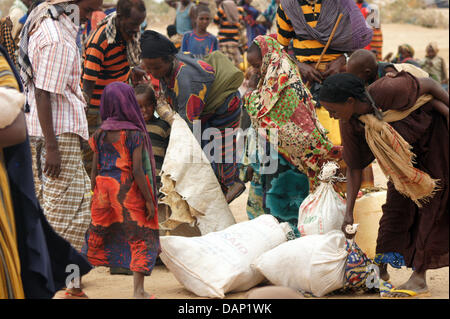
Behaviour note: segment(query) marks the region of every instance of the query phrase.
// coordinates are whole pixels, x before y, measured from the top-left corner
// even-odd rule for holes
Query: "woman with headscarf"
[[[255,173],[253,178],[247,210],[250,219],[264,213],[270,213],[281,221],[289,222],[294,231],[298,234],[297,226],[298,210],[302,202],[312,189],[318,185],[318,173],[323,163],[328,160],[340,160],[341,147],[333,145],[328,139],[316,115],[311,95],[302,82],[299,72],[293,59],[284,51],[276,39],[268,36],[258,36],[248,51],[248,62],[256,69],[259,79],[250,82],[250,88],[244,98],[244,105],[251,119],[253,129],[258,133],[265,136],[269,142],[267,148],[273,148],[278,151],[275,156],[278,167],[275,173],[267,173],[267,169],[261,162],[262,150],[257,150],[257,162],[251,165]],[[270,129],[277,130],[278,141],[276,145],[270,134]]]
[[[398,51],[397,56],[390,62],[395,63],[408,63],[412,64],[417,67],[420,67],[420,63],[414,59],[415,49],[414,51],[413,47],[408,44],[403,44],[398,47]]]
[[[91,207],[92,221],[86,234],[86,243],[82,250],[87,256],[91,264],[95,266],[122,267],[130,269],[134,274],[134,298],[154,298],[144,291],[144,275],[150,275],[160,251],[157,205],[157,195],[155,171],[155,163],[151,143],[142,114],[132,87],[122,82],[115,82],[106,86],[101,98],[100,113],[102,121],[101,127],[94,133],[89,142],[94,154],[91,177],[92,188],[94,192]]]
[[[448,197],[449,139],[448,121],[449,117],[449,95],[431,78],[417,78],[403,71],[393,75],[386,76],[371,84],[366,91],[364,82],[353,74],[346,73],[334,75],[325,81],[320,93],[321,104],[330,112],[330,116],[339,119],[344,149],[343,157],[347,165],[347,210],[342,228],[345,233],[347,226],[353,224],[353,210],[361,179],[361,171],[375,159],[389,179],[386,202],[383,206],[383,214],[379,224],[375,263],[380,266],[380,275],[383,280],[388,281],[387,265],[397,268],[403,266],[412,267],[414,272],[407,282],[393,290],[385,296],[398,298],[424,296],[429,295],[426,279],[426,270],[449,266],[449,230]]]
[[[245,190],[245,185],[238,179],[236,159],[236,135],[239,125],[241,110],[241,99],[238,89],[243,81],[243,75],[224,54],[218,51],[211,54],[211,65],[188,54],[179,53],[171,41],[164,36],[156,32],[147,30],[143,35],[141,43],[143,64],[146,71],[159,80],[161,89],[169,104],[186,122],[192,131],[201,133],[202,139],[201,145],[203,149],[212,146],[213,150],[207,154],[216,175],[228,202],[232,201]],[[208,135],[206,139],[203,135]]]

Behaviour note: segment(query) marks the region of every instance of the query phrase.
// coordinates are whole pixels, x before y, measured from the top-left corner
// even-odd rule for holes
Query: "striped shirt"
[[[220,6],[214,18],[213,22],[219,26],[218,37],[219,43],[228,43],[233,42],[238,43],[240,38],[239,29],[240,25],[239,21],[234,23],[227,21],[227,17],[222,7]],[[240,15],[239,19],[242,21],[243,19],[244,10],[242,7],[238,7]]]
[[[169,124],[165,121],[163,119],[154,117],[153,119],[148,122],[146,126],[151,140],[152,146],[152,150],[154,155],[156,168],[156,180],[158,188],[162,187],[161,186],[161,177],[159,176],[164,160],[169,141],[171,128]]]
[[[27,100],[30,107],[30,112],[25,114],[29,135],[37,137],[43,137],[43,135],[38,116],[35,95],[35,89],[37,88],[50,93],[50,99],[54,131],[56,136],[66,133],[75,133],[88,141],[88,128],[85,110],[86,103],[83,96],[80,85],[81,71],[81,58],[76,41],[78,28],[65,14],[61,14],[57,21],[50,18],[44,19],[37,29],[29,38],[29,44],[28,51],[33,74],[33,79],[27,87]]]
[[[17,81],[13,72],[5,56],[0,52],[0,87],[14,88],[15,89],[19,90],[19,87]]]
[[[101,95],[105,87],[112,82],[127,82],[130,74],[130,67],[127,58],[126,43],[121,37],[118,31],[116,35],[116,41],[112,43],[108,43],[106,31],[106,24],[98,28],[89,38],[84,55],[84,65],[82,79],[96,82],[90,103],[90,106],[99,107]]]
[[[277,21],[278,33],[277,38],[280,43],[285,46],[288,46],[292,38],[293,40],[293,44],[294,54],[300,62],[317,62],[325,45],[316,40],[311,40],[302,38],[296,35],[292,23],[280,4],[278,8],[276,19]],[[305,16],[306,21],[308,25],[314,28],[319,20],[322,0],[318,0],[314,6],[309,5],[306,0],[298,0]],[[335,60],[338,57],[344,53],[328,48],[322,59],[322,62],[327,62]]]

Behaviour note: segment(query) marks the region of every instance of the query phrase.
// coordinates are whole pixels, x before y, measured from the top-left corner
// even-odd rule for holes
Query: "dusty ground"
[[[383,56],[391,51],[396,52],[398,44],[409,43],[416,49],[416,58],[423,58],[425,54],[425,47],[431,41],[437,41],[440,49],[440,54],[445,58],[448,68],[449,50],[449,30],[429,29],[410,25],[384,24],[382,28],[384,36]],[[87,295],[91,298],[97,298],[106,299],[115,298],[119,299],[132,297],[133,280],[131,276],[109,275],[109,269],[101,267],[93,270],[83,278],[83,284]],[[145,282],[146,290],[162,299],[195,299],[199,297],[186,290],[164,266],[157,266],[154,270],[152,276],[148,277]],[[449,268],[428,271],[427,279],[432,296],[431,298],[449,298]],[[246,192],[231,204],[231,208],[238,222],[247,220],[245,209],[248,193]],[[398,270],[391,267],[390,271],[393,285],[398,285],[407,280],[411,274],[411,270],[403,269]],[[331,297],[348,299],[363,298],[378,298],[378,295],[364,295],[362,296],[337,296]],[[245,298],[245,293],[234,293],[226,296],[230,299],[238,299]],[[375,171],[376,183],[384,183],[379,171]],[[161,32],[165,34],[165,28],[154,28]],[[216,31],[212,28],[212,34]]]

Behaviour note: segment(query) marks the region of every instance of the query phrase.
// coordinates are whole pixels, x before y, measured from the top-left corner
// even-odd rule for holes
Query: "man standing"
[[[98,10],[102,4],[102,0],[46,0],[32,11],[20,34],[19,55],[20,74],[23,80],[27,97],[26,120],[30,138],[36,194],[47,219],[56,232],[71,243],[77,250],[81,250],[84,240],[84,236],[90,221],[90,201],[91,197],[90,180],[83,166],[80,144],[81,139],[88,139],[87,119],[84,111],[86,104],[80,87],[81,69],[80,71],[81,59],[76,39],[80,23],[89,19],[93,11]]]
[[[322,81],[334,74],[341,73],[351,52],[366,46],[371,42],[373,32],[366,22],[354,0],[281,0],[277,11],[278,41],[286,48],[293,39],[293,50],[303,81],[309,84],[311,93],[318,106],[318,98]],[[328,136],[334,144],[341,144],[338,121],[329,117],[328,113],[323,107],[317,110],[319,120],[324,127],[330,132]],[[324,53],[323,51],[341,12],[343,16],[327,49]]]
[[[92,135],[101,123],[99,112],[100,100],[102,94],[105,87],[109,84],[117,81],[127,83],[130,79],[135,85],[146,75],[145,71],[139,68],[140,62],[140,27],[146,18],[146,9],[143,0],[119,0],[117,4],[117,11],[110,14],[99,24],[96,30],[90,36],[87,42],[84,57],[84,65],[82,73],[82,88],[89,105],[89,109],[87,114],[89,130],[89,134]],[[93,153],[87,143],[83,143],[83,150],[84,164],[87,171],[90,175],[91,170]]]

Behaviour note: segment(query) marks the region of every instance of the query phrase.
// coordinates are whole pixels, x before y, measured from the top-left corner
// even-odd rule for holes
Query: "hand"
[[[328,64],[326,69],[324,73],[323,72],[323,77],[326,78],[332,75],[340,73],[341,68],[342,68],[345,66],[346,62],[345,56],[342,55],[333,61]]]
[[[346,231],[347,224],[348,225],[352,226],[354,223],[354,221],[353,216],[346,216],[344,219],[341,229],[347,239],[351,239],[356,235],[354,234],[348,234]]]
[[[322,83],[322,82],[324,78],[321,72],[316,69],[311,65],[306,63],[302,63],[298,62],[297,65],[299,69],[302,79],[304,83],[310,82],[309,83],[315,82]]]
[[[146,202],[146,219],[147,221],[151,219],[155,216],[155,211],[153,203],[150,202]]]
[[[44,173],[50,177],[54,178],[58,178],[61,171],[61,158],[58,146],[48,145],[46,148],[46,157],[45,162]]]
[[[388,53],[384,58],[383,61],[389,62],[392,57],[393,53],[392,52]]]
[[[145,81],[146,79],[148,82],[147,74],[144,70],[139,67],[134,67],[131,71],[130,77],[131,79],[132,85],[135,86]]]

